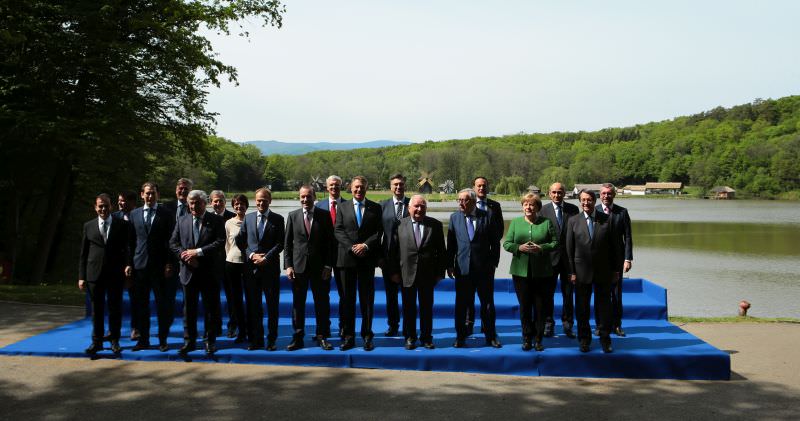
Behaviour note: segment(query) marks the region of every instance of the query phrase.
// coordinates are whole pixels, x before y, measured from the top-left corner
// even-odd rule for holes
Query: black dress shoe
[[[268,340],[267,344],[265,348],[268,351],[272,352],[277,350],[277,346],[276,345],[275,340]]]
[[[344,339],[344,328],[342,327],[340,327],[338,331],[338,335],[340,339]]]
[[[229,329],[226,336],[228,337],[226,338],[236,338],[238,335],[238,329],[234,328],[233,329]]]
[[[216,351],[216,347],[214,342],[206,342],[205,345],[205,354],[208,356],[212,356]]]
[[[289,351],[295,351],[304,348],[304,343],[303,339],[293,339],[291,343],[287,346],[286,350]]]
[[[102,351],[103,347],[101,343],[93,342],[90,346],[85,349],[85,353],[89,355],[95,355],[97,352]]]
[[[538,352],[540,352],[544,350],[544,348],[541,342],[542,341],[536,341],[534,345],[534,349]]]
[[[384,336],[389,337],[394,337],[398,336],[399,330],[397,327],[390,327],[384,332]]]
[[[613,352],[613,348],[612,348],[610,339],[606,339],[608,340],[602,340],[601,343],[602,349],[604,353],[611,353]]]
[[[365,340],[363,347],[364,351],[371,351],[375,349],[374,343],[373,343],[372,339],[367,339],[369,340]]]
[[[425,341],[427,342],[423,342],[422,344],[424,348],[430,350],[435,349],[435,345],[430,341]]]
[[[524,340],[522,344],[522,350],[524,351],[528,351],[532,349],[533,348],[532,344],[530,340]]]
[[[487,346],[490,346],[494,348],[502,348],[502,344],[500,342],[498,338],[493,338],[495,339],[487,340],[487,343],[486,341]]]
[[[621,327],[617,327],[614,329],[614,333],[618,336],[620,337],[624,337],[627,335]]]
[[[102,339],[102,341],[110,341],[111,339],[111,333],[110,331],[106,331]]]
[[[416,339],[411,338],[407,338],[405,341],[405,343],[404,348],[407,350],[412,350],[416,348]]]
[[[323,338],[318,338],[318,343],[321,349],[328,351],[333,350],[333,346],[327,339]]]
[[[590,350],[590,346],[588,342],[581,342],[580,345],[580,352],[585,353],[589,352]]]
[[[466,344],[464,339],[456,339],[456,340],[453,345],[454,348],[466,348]]]
[[[543,335],[545,337],[553,337],[554,335],[554,324],[551,322],[545,324]]]
[[[248,345],[247,348],[248,351],[252,351],[259,350],[264,348],[264,344],[262,343],[252,343]]]
[[[594,336],[598,336],[598,337],[600,336],[600,332],[599,329],[595,328],[592,332]]]
[[[149,342],[139,341],[132,349],[132,351],[137,351],[146,350],[150,348],[150,344]]]
[[[576,338],[576,336],[573,332],[571,328],[564,328],[564,335],[569,338],[572,339]]]
[[[113,340],[111,340],[111,349],[113,353],[117,354],[121,353],[122,349],[120,345],[119,340],[115,339]]]
[[[179,349],[178,354],[181,356],[187,356],[189,352],[196,350],[196,345],[193,340],[192,342],[185,342],[183,346]]]
[[[165,342],[163,342],[159,344],[158,350],[161,352],[167,352],[169,349],[169,347],[167,343]]]
[[[132,341],[137,341],[140,339],[141,335],[138,329],[132,329],[131,333],[130,338]]]
[[[355,347],[355,340],[352,338],[345,338],[341,344],[340,345],[339,349],[342,351],[346,351]]]

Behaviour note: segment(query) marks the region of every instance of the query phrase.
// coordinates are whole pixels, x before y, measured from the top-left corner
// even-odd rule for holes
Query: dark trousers
[[[330,288],[330,281],[321,279],[320,274],[313,275],[296,273],[295,280],[291,281],[293,297],[292,314],[293,337],[296,339],[303,339],[305,332],[305,314],[307,293],[310,285],[314,302],[314,306],[316,326],[315,335],[318,338],[322,338],[327,339],[330,335],[330,304],[329,300]]]
[[[623,304],[622,297],[623,293],[622,276],[621,274],[620,277],[616,283],[611,286],[612,325],[612,330],[618,327],[621,327],[621,323],[623,315]],[[619,272],[622,274],[622,271]]]
[[[403,318],[403,334],[406,339],[417,339],[416,325],[417,313],[417,298],[419,301],[420,338],[423,343],[432,342],[432,322],[433,316],[434,282],[427,280],[423,281],[418,281],[413,285],[409,287],[402,286]]]
[[[195,342],[197,338],[197,324],[199,300],[201,296],[205,314],[208,314],[207,322],[210,325],[205,326],[205,330],[208,334],[207,339],[208,344],[216,342],[216,336],[212,333],[219,330],[217,323],[220,311],[219,302],[219,290],[217,280],[213,277],[203,277],[195,275],[189,283],[183,286],[184,298],[184,343]]]
[[[520,316],[523,340],[528,341],[534,340],[540,342],[543,336],[545,323],[545,313],[544,304],[552,277],[530,277],[512,276],[514,285],[520,308]]]
[[[474,294],[470,297],[470,301],[466,308],[467,313],[466,314],[466,323],[467,327],[470,333],[475,321],[475,298]],[[495,277],[495,268],[491,268],[491,277],[493,281]]]
[[[121,309],[122,305],[122,292],[123,288],[121,279],[114,280],[103,280],[99,282],[86,282],[92,306],[92,343],[101,343],[104,335],[104,324],[106,301],[107,301],[110,336],[110,340],[119,340],[120,336],[122,313]]]
[[[249,323],[248,335],[251,345],[263,346],[264,332],[263,320],[264,314],[262,303],[262,293],[266,297],[268,334],[267,338],[269,342],[275,342],[278,332],[280,282],[279,277],[279,272],[259,270],[252,274],[252,269],[248,268],[245,281],[245,294],[248,325]]]
[[[337,310],[338,322],[338,327],[341,329],[343,326],[342,318],[343,316],[342,308],[342,304],[344,297],[344,292],[343,288],[342,281],[341,269],[334,267],[333,270],[333,275],[335,282],[337,290],[338,298],[338,306]]]
[[[177,282],[174,277],[164,278],[163,268],[149,268],[141,270],[134,270],[134,279],[136,314],[138,320],[136,324],[140,332],[140,343],[149,343],[150,331],[150,295],[151,289],[155,298],[158,324],[158,337],[160,343],[166,343],[175,315],[175,300],[177,288]]]
[[[389,328],[398,330],[400,322],[400,312],[398,296],[400,292],[402,283],[400,284],[392,282],[386,274],[384,274],[383,280],[386,297],[386,303],[387,323]]]
[[[344,324],[344,338],[353,338],[355,335],[356,303],[356,292],[358,295],[358,300],[360,304],[361,318],[361,325],[360,336],[366,340],[371,340],[373,337],[372,325],[374,308],[374,291],[375,293],[374,278],[375,268],[371,266],[360,266],[349,268],[342,268],[341,270],[344,299],[341,301],[340,308],[343,314],[341,319]]]
[[[561,318],[563,327],[571,329],[575,316],[575,287],[570,281],[570,269],[565,259],[562,259],[561,263],[553,266],[553,277],[548,285],[549,289],[546,296],[545,307],[545,322],[552,325],[554,321],[554,297],[557,281],[560,277],[560,283],[562,299],[562,311]]]
[[[480,311],[481,323],[484,334],[487,340],[491,340],[496,337],[495,326],[494,285],[494,280],[490,273],[484,274],[471,274],[467,275],[456,275],[456,282],[455,327],[458,339],[464,340],[468,335],[466,320],[467,308],[471,303],[474,303],[474,297],[477,290],[481,306]]]
[[[245,338],[248,327],[243,298],[244,284],[244,269],[245,265],[242,263],[234,263],[225,261],[225,279],[224,283],[228,314],[229,318],[228,325],[228,330],[233,331],[238,330],[238,338]]]
[[[611,285],[598,283],[591,284],[575,283],[576,306],[575,309],[578,328],[578,337],[579,341],[589,343],[592,335],[590,324],[590,308],[592,293],[594,293],[594,301],[596,318],[595,322],[601,339],[608,339],[611,331],[611,313],[610,290]]]

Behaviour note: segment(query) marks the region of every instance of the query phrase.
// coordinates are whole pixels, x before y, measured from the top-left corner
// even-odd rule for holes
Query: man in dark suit
[[[218,281],[215,286],[219,289],[221,284],[226,294],[228,319],[227,328],[227,338],[234,338],[238,336],[238,324],[234,310],[231,304],[234,300],[231,296],[232,294],[230,283],[226,283],[224,271],[225,263],[225,252],[218,253],[219,260],[217,277]],[[235,213],[226,209],[225,196],[223,190],[213,190],[209,196],[214,213],[222,218],[224,222],[236,216]],[[207,323],[209,314],[207,310],[203,318]],[[222,324],[221,319],[215,323],[221,330]],[[217,332],[219,337],[222,332]],[[220,296],[219,292],[216,296]]]
[[[314,206],[315,192],[311,186],[303,185],[299,190],[301,208],[289,213],[286,224],[286,232],[284,254],[284,267],[287,277],[292,284],[293,300],[292,312],[293,340],[286,349],[292,351],[304,348],[305,306],[309,283],[312,291],[316,321],[315,339],[323,350],[332,350],[333,346],[326,340],[330,335],[330,305],[329,300],[331,271],[333,266],[334,251],[331,247],[333,239],[333,226],[328,213]]]
[[[181,217],[177,222],[170,241],[171,250],[180,261],[180,281],[183,286],[184,298],[184,344],[178,354],[184,357],[190,352],[196,349],[198,300],[202,294],[203,307],[208,308],[210,326],[206,326],[206,332],[216,332],[219,328],[216,324],[219,319],[219,288],[215,287],[217,271],[216,267],[219,263],[218,255],[224,247],[225,239],[224,222],[219,216],[206,210],[208,200],[205,192],[198,190],[191,190],[187,197],[188,206],[191,214]],[[216,349],[216,336],[209,333],[205,343],[205,353],[212,356]]]
[[[241,249],[246,261],[245,294],[250,341],[249,350],[264,348],[264,337],[262,293],[266,295],[268,322],[267,351],[277,351],[276,341],[278,332],[280,285],[280,265],[279,256],[284,247],[285,234],[283,217],[269,210],[271,199],[271,191],[266,188],[259,188],[255,194],[257,212],[246,215],[236,240],[237,246]]]
[[[616,189],[614,185],[610,183],[604,183],[601,188],[600,195],[601,203],[597,205],[597,210],[609,215],[615,234],[616,249],[624,252],[617,255],[618,261],[615,269],[621,273],[617,283],[612,286],[611,296],[612,314],[612,332],[621,337],[625,337],[625,333],[621,325],[623,312],[622,293],[622,273],[626,273],[631,269],[633,257],[632,252],[632,240],[631,221],[627,209],[614,203],[616,193]]]
[[[554,303],[553,298],[558,278],[561,278],[561,291],[563,304],[561,317],[564,334],[570,338],[576,338],[573,331],[574,311],[574,286],[569,280],[571,270],[566,252],[566,239],[567,225],[570,219],[579,213],[579,207],[564,201],[565,190],[561,182],[556,182],[551,185],[548,192],[551,202],[542,207],[541,214],[550,220],[551,224],[555,227],[559,237],[559,247],[550,252],[550,258],[553,269],[553,276],[545,295],[546,299],[544,308],[545,320],[545,327],[544,336],[552,337],[554,333]]]
[[[130,224],[121,218],[111,217],[111,197],[104,193],[96,197],[94,207],[97,217],[85,223],[83,230],[83,237],[80,256],[78,286],[82,291],[88,289],[92,305],[92,342],[85,352],[90,355],[94,355],[103,348],[105,302],[107,298],[111,348],[114,353],[121,352],[120,343],[122,293],[124,280],[132,275],[131,231]]]
[[[466,338],[469,334],[466,323],[467,307],[470,302],[474,302],[474,296],[477,291],[481,306],[480,315],[487,346],[498,348],[502,346],[495,332],[494,282],[493,274],[499,260],[499,241],[496,230],[492,223],[488,212],[476,208],[477,197],[473,189],[463,189],[458,196],[459,210],[451,214],[448,228],[447,247],[448,276],[456,278],[455,326],[457,337],[453,347],[464,348]]]
[[[612,284],[617,282],[619,275],[617,271],[617,253],[614,229],[607,214],[595,210],[596,198],[594,192],[589,190],[582,190],[579,195],[582,212],[570,219],[567,225],[566,242],[566,250],[571,270],[570,281],[575,285],[576,303],[576,313],[578,325],[578,335],[581,353],[590,351],[591,329],[589,324],[590,312],[590,302],[593,290],[597,327],[603,352],[608,353],[613,351],[610,338],[611,324],[610,292]]]
[[[329,213],[332,224],[335,226],[338,206],[345,201],[340,195],[342,184],[342,179],[336,175],[330,175],[326,180],[326,186],[328,194],[327,198],[323,200],[319,200],[315,206]],[[334,237],[332,246],[334,255],[333,258],[334,264],[333,275],[336,285],[339,302],[339,306],[337,310],[338,316],[338,329],[340,338],[343,337],[342,308],[341,307],[344,295],[342,287],[341,276],[341,271],[339,267],[335,266],[338,259],[338,244]]]
[[[164,205],[173,215],[176,221],[182,217],[190,213],[188,208],[187,195],[193,187],[193,180],[186,178],[179,178],[176,183],[175,194],[176,200],[165,203]]]
[[[150,181],[142,184],[141,195],[144,203],[142,207],[134,209],[129,216],[134,229],[136,242],[133,260],[134,264],[134,282],[135,298],[133,304],[137,307],[133,313],[137,316],[136,325],[140,332],[139,340],[132,350],[136,351],[146,349],[150,347],[150,296],[151,290],[155,297],[158,325],[159,350],[165,353],[168,349],[167,341],[171,326],[174,320],[176,291],[177,285],[174,279],[174,260],[168,244],[175,224],[175,217],[166,207],[158,205],[158,186]]]
[[[380,205],[366,198],[367,188],[367,180],[362,176],[355,176],[351,182],[352,201],[342,203],[339,207],[334,231],[338,244],[337,266],[341,268],[344,297],[340,307],[343,313],[344,335],[340,348],[342,351],[352,349],[355,345],[356,291],[358,292],[362,320],[360,333],[364,341],[364,351],[374,350],[372,325],[374,302],[374,274],[378,259],[383,255],[381,247],[381,236],[382,230]]]
[[[477,197],[476,207],[487,212],[490,218],[491,224],[494,228],[498,241],[502,241],[504,230],[504,224],[501,206],[499,202],[488,198],[489,188],[489,183],[487,179],[481,175],[473,179],[473,188]],[[471,302],[467,307],[467,332],[471,335],[473,331],[475,311],[474,302],[474,294]],[[492,269],[492,278],[494,278],[496,267]]]
[[[406,180],[404,176],[398,173],[392,176],[390,180],[390,189],[393,193],[393,197],[381,202],[382,213],[383,235],[382,241],[384,254],[383,271],[383,277],[386,296],[386,301],[388,329],[385,333],[386,336],[397,336],[400,322],[400,313],[398,300],[399,284],[392,281],[391,276],[391,268],[398,267],[398,262],[391,261],[398,255],[391,250],[399,221],[409,215],[409,200],[405,195],[405,186]]]
[[[136,193],[132,191],[122,191],[118,193],[118,200],[117,202],[118,210],[111,215],[114,217],[122,219],[126,221],[130,221],[129,215],[136,206]],[[139,339],[139,332],[136,326],[137,316],[136,318],[135,290],[131,281],[125,288],[128,294],[131,314],[130,321],[131,334],[130,338],[135,341]]]
[[[405,348],[412,351],[416,346],[417,297],[419,301],[421,343],[425,349],[434,349],[432,330],[434,287],[443,277],[448,264],[442,223],[426,215],[427,202],[422,195],[414,195],[410,201],[410,217],[403,218],[397,228],[393,240],[394,244],[390,249],[395,256],[392,260],[398,262],[400,273],[392,274],[392,281],[398,283],[402,282],[403,304],[403,332],[405,339]]]

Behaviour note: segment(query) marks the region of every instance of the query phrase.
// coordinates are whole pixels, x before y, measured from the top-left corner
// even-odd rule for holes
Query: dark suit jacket
[[[196,257],[199,265],[196,269],[181,261],[179,278],[183,285],[189,284],[193,278],[211,279],[218,271],[217,266],[219,262],[218,253],[221,253],[224,247],[225,239],[224,221],[216,214],[206,211],[202,217],[200,229],[200,236],[197,242],[194,241],[193,215],[188,214],[181,218],[177,222],[170,241],[170,247],[176,258],[180,260],[180,254],[187,249],[202,249],[203,255]]]
[[[497,238],[502,240],[504,232],[504,222],[500,203],[487,197],[485,200],[488,210],[487,208],[492,225],[496,231]]]
[[[582,212],[571,218],[567,226],[566,241],[566,250],[571,269],[571,273],[576,275],[577,283],[588,284],[594,283],[603,284],[612,284],[612,272],[620,270],[616,267],[617,251],[614,240],[614,230],[607,214],[595,211],[593,226],[593,236],[590,237],[588,227]]]
[[[396,261],[399,266],[404,287],[410,287],[421,282],[432,282],[444,276],[448,263],[442,223],[436,219],[426,216],[423,220],[423,233],[420,247],[417,247],[413,229],[413,221],[411,217],[406,217],[402,219],[397,228],[392,247],[392,261]]]
[[[497,266],[499,260],[500,240],[497,236],[496,226],[493,225],[488,212],[475,208],[476,226],[473,241],[469,240],[465,217],[461,211],[454,212],[450,217],[447,241],[447,253],[448,267],[454,267],[457,275],[467,275],[471,273],[488,273]]]
[[[132,266],[131,241],[131,228],[129,223],[122,219],[111,216],[112,220],[109,230],[107,243],[103,238],[99,228],[98,218],[94,218],[84,224],[82,244],[79,263],[79,279],[89,282],[112,282],[123,281],[125,266]]]
[[[298,209],[289,213],[286,222],[286,227],[284,255],[284,269],[291,267],[298,273],[307,273],[313,276],[319,276],[324,266],[333,267],[335,263],[335,250],[331,246],[333,239],[333,227],[329,213],[314,206],[311,211],[313,220],[309,236],[306,232],[303,213],[303,209]]]
[[[614,240],[616,249],[624,251],[618,254],[617,269],[622,268],[625,260],[633,261],[632,245],[631,221],[627,209],[618,205],[614,204],[611,208],[610,217],[611,223],[615,233]],[[603,213],[602,203],[596,206],[596,211]]]
[[[246,215],[236,239],[236,244],[242,251],[243,257],[253,272],[265,271],[274,274],[280,274],[280,265],[279,256],[284,247],[285,232],[284,229],[284,218],[280,215],[272,211],[268,213],[267,220],[262,237],[258,239],[258,211]],[[261,267],[254,266],[250,262],[250,255],[253,253],[266,253],[266,264]]]
[[[562,261],[562,255],[565,262],[567,260],[566,251],[566,235],[569,219],[580,212],[579,208],[575,205],[566,202],[562,202],[562,217],[563,225],[559,227],[554,206],[552,202],[543,205],[541,211],[541,215],[547,218],[555,228],[559,238],[559,247],[551,251],[550,258],[552,265],[556,268]]]
[[[325,211],[330,219],[330,198],[331,197],[327,196],[323,199],[318,201],[314,206]],[[333,235],[331,244],[332,252],[332,258],[335,266],[338,259],[338,242]],[[340,196],[337,201],[337,214],[338,212],[338,207],[343,203],[347,201]]]
[[[385,256],[389,257],[391,253],[391,249],[399,222],[396,217],[396,208],[394,204],[394,197],[393,197],[380,203],[382,210],[382,216],[383,234],[382,243]],[[406,217],[409,216],[408,207],[410,200],[408,197],[404,197],[403,202],[404,204],[402,217]]]
[[[163,271],[166,264],[175,262],[169,247],[169,243],[175,224],[174,215],[162,205],[157,205],[149,233],[145,225],[143,207],[135,208],[128,217],[133,227],[136,239],[133,261],[135,270],[142,270],[148,267]]]
[[[355,207],[352,200],[345,202],[338,206],[336,224],[334,230],[334,234],[338,243],[337,267],[353,267],[364,265],[375,267],[379,258],[383,256],[383,250],[381,246],[382,226],[381,218],[382,210],[378,203],[365,199],[361,227],[357,223]],[[357,257],[351,250],[352,245],[365,243],[369,249],[365,257]]]

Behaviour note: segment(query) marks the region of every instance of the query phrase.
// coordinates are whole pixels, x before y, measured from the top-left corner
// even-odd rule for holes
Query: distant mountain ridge
[[[414,142],[408,141],[378,140],[363,142],[352,142],[346,143],[324,142],[300,143],[284,142],[272,140],[255,140],[251,141],[241,142],[244,144],[250,144],[256,146],[261,152],[264,155],[282,154],[287,155],[300,155],[314,151],[329,150],[348,150],[362,148],[376,148],[401,145],[407,145]]]

